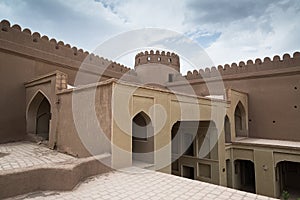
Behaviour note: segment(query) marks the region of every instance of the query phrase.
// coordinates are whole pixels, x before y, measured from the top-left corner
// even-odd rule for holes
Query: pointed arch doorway
[[[51,119],[51,105],[47,97],[40,91],[38,91],[33,98],[29,104],[27,111],[27,133],[32,135],[37,136],[38,139],[45,140],[49,140],[50,121]]]
[[[143,163],[154,164],[154,141],[153,128],[152,123],[150,118],[146,113],[142,112],[139,112],[132,120],[132,161],[136,163],[143,162]]]

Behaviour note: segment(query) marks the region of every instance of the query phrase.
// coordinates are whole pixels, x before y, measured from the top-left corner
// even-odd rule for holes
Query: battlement
[[[177,71],[180,72],[180,59],[178,55],[174,53],[170,53],[170,52],[165,53],[165,51],[161,51],[161,52],[157,50],[154,54],[154,52],[152,49],[149,53],[148,51],[138,53],[135,57],[135,70],[137,66],[151,63],[155,63],[160,64],[167,65],[171,67]]]
[[[72,61],[78,61],[82,63],[84,61],[97,67],[107,67],[108,70],[121,73],[125,73],[127,72],[135,76],[135,71],[123,65],[93,54],[73,46],[72,48],[70,44],[66,44],[62,41],[56,41],[56,39],[49,39],[48,36],[41,36],[41,34],[37,32],[32,33],[30,29],[26,28],[22,30],[20,26],[16,24],[11,26],[10,22],[6,20],[2,20],[0,23],[0,42],[4,45],[0,45],[3,50],[7,46],[11,46],[10,43],[15,43],[33,49],[63,57],[68,60],[71,66]],[[10,50],[15,52],[22,53],[27,50],[19,46],[15,46],[10,48]],[[86,60],[84,59],[89,58]]]
[[[277,55],[274,56],[272,60],[268,57],[266,57],[262,60],[259,58],[255,59],[255,61],[251,60],[249,60],[245,63],[244,61],[239,62],[239,64],[235,63],[230,64],[225,64],[224,66],[220,65],[217,67],[214,66],[210,68],[200,69],[199,71],[197,70],[192,71],[194,72],[188,71],[186,76],[185,76],[188,80],[205,78],[216,77],[220,75],[224,76],[227,75],[233,75],[246,73],[257,72],[261,72],[271,70],[281,69],[295,67],[300,66],[300,52],[295,52],[292,57],[288,54],[284,54],[282,58],[282,59]]]

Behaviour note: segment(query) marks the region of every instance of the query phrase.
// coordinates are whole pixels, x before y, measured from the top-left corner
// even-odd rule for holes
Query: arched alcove
[[[224,125],[225,139],[225,143],[231,143],[231,128],[230,121],[227,115],[226,114],[224,121]]]
[[[135,116],[132,121],[132,156],[133,162],[136,161],[140,161],[148,163],[154,163],[154,143],[153,128],[152,123],[150,117],[144,112],[142,111],[136,115]]]
[[[46,97],[42,92],[38,91],[32,99],[29,104],[27,111],[27,133],[35,135],[39,137],[43,140],[48,140],[49,138],[49,131],[51,115],[51,105],[49,101]]]
[[[236,137],[247,137],[246,122],[246,114],[245,109],[241,102],[239,102],[236,107],[235,110],[234,116],[235,122],[235,127]]]

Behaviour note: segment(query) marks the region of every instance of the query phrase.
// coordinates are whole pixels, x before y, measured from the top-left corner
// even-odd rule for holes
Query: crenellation
[[[223,66],[222,65],[218,65],[218,69],[219,71],[224,70]]]
[[[293,58],[298,58],[299,60],[300,56],[300,52],[294,52],[293,54]]]
[[[32,38],[33,42],[38,42],[39,41],[41,36],[38,32],[34,32],[32,35]]]
[[[73,53],[76,57],[77,55],[78,51],[76,47],[72,47]]]
[[[57,44],[60,46],[64,46],[64,42],[63,41],[59,41]]]
[[[270,57],[265,57],[263,60],[259,58],[255,59],[254,61],[250,59],[245,63],[244,61],[240,61],[239,64],[235,63],[230,64],[225,64],[224,66],[220,65],[217,67],[205,68],[205,70],[199,70],[200,74],[200,75],[204,74],[202,75],[204,76],[196,76],[201,78],[204,77],[215,77],[219,75],[228,75],[241,74],[249,72],[257,72],[277,69],[284,68],[295,67],[300,66],[300,52],[295,52],[291,57],[289,53],[288,55],[287,53],[283,55],[282,60],[279,55],[275,55],[272,60]],[[189,71],[185,77],[188,79],[195,79],[195,74]]]
[[[174,53],[169,52],[165,53],[165,51],[161,51],[161,52],[157,50],[154,53],[154,50],[150,50],[150,52],[147,51],[138,53],[135,57],[135,68],[140,65],[142,65],[150,63],[154,63],[166,65],[171,67],[177,71],[179,72],[180,70],[180,65],[179,56]]]
[[[45,35],[41,37],[40,33],[36,32],[32,33],[30,29],[23,29],[17,24],[11,26],[10,22],[6,20],[2,20],[0,23],[1,32],[10,32],[10,34],[3,34],[4,38],[10,41],[23,44],[29,47],[32,47],[73,59],[83,61],[88,55],[90,61],[94,60],[92,64],[103,66],[109,66],[109,69],[114,71],[123,73],[130,71],[130,69],[120,64],[115,63],[111,64],[113,62],[88,52],[81,49],[79,50],[75,47],[70,47],[72,46],[61,41],[57,42],[54,38],[50,39]],[[226,64],[223,66],[219,65],[216,69],[212,67],[202,72],[199,70],[198,74],[190,72],[186,75],[187,79],[191,79],[205,77],[212,77],[217,76],[217,74],[225,75],[240,74],[248,72],[253,72],[298,66],[300,63],[300,52],[295,52],[292,56],[288,54],[283,55],[282,59],[277,54],[272,59],[266,56],[263,60],[259,58],[254,60],[249,60],[245,63],[244,61],[239,62],[239,64],[233,63],[230,65]],[[178,71],[180,70],[179,56],[173,52],[157,51],[152,50],[138,53],[135,58],[135,68],[140,65],[150,63],[154,63],[167,65]]]
[[[83,62],[88,55],[90,61],[95,60],[91,63],[102,67],[109,66],[112,61],[103,58],[98,56],[95,56],[92,52],[91,54],[87,51],[85,51],[76,47],[71,47],[71,44],[66,44],[62,41],[58,41],[53,38],[49,40],[48,36],[41,36],[41,34],[37,32],[32,33],[31,29],[26,28],[22,30],[20,26],[16,24],[11,26],[10,22],[6,20],[2,20],[0,23],[0,33],[3,39],[14,42],[15,43],[24,45],[28,47],[32,47],[46,52],[56,54],[68,58]],[[112,70],[120,73],[124,73],[130,70],[130,69],[120,64],[115,63],[113,68],[109,68]],[[10,34],[3,34],[6,32],[10,32]]]
[[[283,55],[283,60],[287,60],[291,58],[291,56],[290,55],[286,53],[286,54]]]
[[[205,69],[205,73],[210,73],[210,71],[211,73],[210,68],[206,67]]]
[[[244,61],[240,61],[239,63],[239,67],[245,67],[246,65]],[[252,62],[253,64],[253,61]]]
[[[20,32],[21,32],[21,27],[19,25],[15,24],[12,26],[12,29],[16,30]]]
[[[263,60],[264,63],[270,63],[271,61],[272,60],[268,57],[265,57]]]
[[[26,34],[31,35],[31,30],[27,28],[25,28],[25,30],[24,28],[22,32]]]
[[[52,38],[51,40],[50,38],[50,43],[57,45],[57,43],[56,39]]]
[[[1,26],[1,30],[7,32],[9,31],[10,27],[10,22],[6,20],[3,20],[0,22]]]
[[[280,61],[280,56],[279,55],[275,55],[273,58],[273,61]]]
[[[200,73],[196,70],[193,70],[193,76],[198,76],[199,74]]]
[[[214,65],[211,69],[211,76],[217,76],[218,72],[218,70]]]
[[[255,59],[255,63],[256,65],[260,65],[262,62],[260,58],[256,58],[258,59]]]
[[[41,37],[41,39],[47,42],[49,41],[49,38],[45,35]]]
[[[247,60],[246,64],[249,65],[253,65],[255,63],[250,59],[248,60]],[[239,66],[240,66],[240,65],[239,64]]]

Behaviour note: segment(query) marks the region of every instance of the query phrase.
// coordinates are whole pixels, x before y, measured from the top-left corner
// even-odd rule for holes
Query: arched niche
[[[234,115],[235,123],[235,129],[236,137],[247,137],[248,133],[247,135],[246,120],[246,112],[244,107],[242,103],[240,101],[236,106]]]
[[[38,91],[34,96],[30,102],[28,106],[26,118],[27,117],[26,121],[27,133],[28,134],[32,134],[37,136],[41,139],[44,140],[48,140],[49,138],[50,123],[51,117],[51,105],[49,99],[40,91]]]

